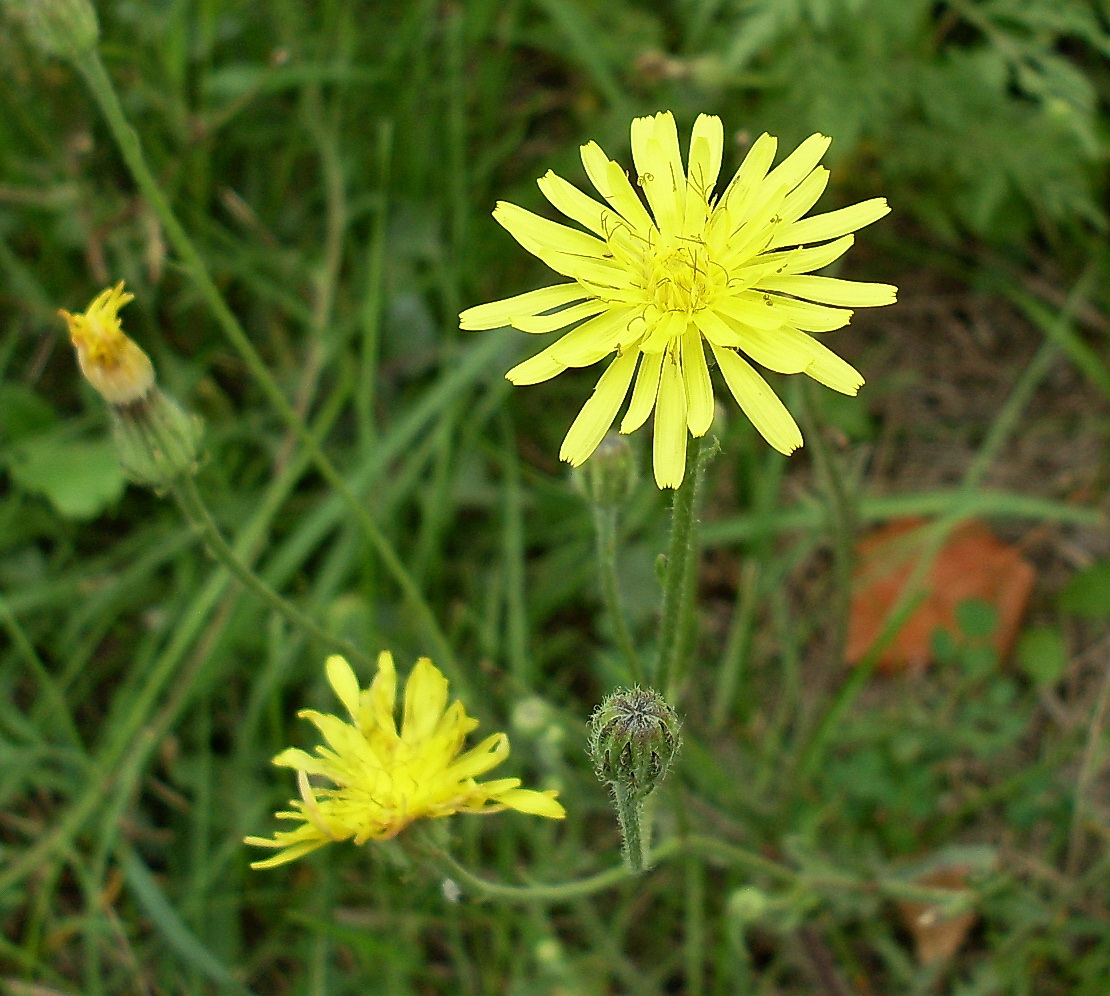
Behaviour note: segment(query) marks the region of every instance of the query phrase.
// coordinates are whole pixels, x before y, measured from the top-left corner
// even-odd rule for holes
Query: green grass
[[[1104,766],[1106,613],[1058,600],[1059,566],[1109,556],[1097,539],[1106,498],[1107,352],[1101,242],[1108,34],[1083,4],[907,5],[879,18],[870,3],[499,2],[379,3],[102,3],[102,55],[163,192],[295,417],[283,418],[127,167],[83,80],[63,62],[42,57],[17,29],[0,31],[0,456],[9,477],[0,505],[0,979],[12,993],[474,993],[927,993],[1102,996],[1110,973]],[[470,870],[508,885],[588,879],[620,865],[617,825],[584,751],[586,718],[622,673],[613,631],[600,606],[591,512],[556,459],[561,436],[593,383],[591,371],[516,390],[502,376],[530,347],[519,334],[457,332],[459,309],[539,285],[546,275],[488,216],[497,198],[538,206],[533,180],[550,167],[577,182],[576,145],[591,138],[625,162],[629,116],[669,107],[685,129],[699,110],[721,113],[729,130],[768,128],[790,142],[819,127],[837,137],[829,204],[885,193],[896,214],[862,236],[852,276],[903,283],[931,273],[1022,329],[1030,349],[987,423],[967,426],[965,474],[892,493],[865,471],[885,428],[858,414],[914,370],[870,380],[854,410],[779,383],[792,408],[831,428],[824,451],[780,458],[730,409],[706,488],[698,640],[684,704],[685,750],[654,803],[664,858],[647,876],[540,902],[482,895],[460,878],[461,898],[403,845],[334,846],[277,871],[250,871],[243,835],[268,833],[293,781],[268,760],[283,747],[314,742],[297,709],[334,707],[321,667],[326,651],[237,584],[204,550],[168,498],[128,486],[104,459],[107,415],[79,377],[56,308],[76,309],[119,278],[137,295],[123,323],[154,359],[162,385],[206,420],[205,457],[195,482],[229,543],[271,588],[367,656],[392,648],[403,672],[441,638],[472,713],[513,738],[507,773],[559,790],[570,815],[559,826],[513,813],[449,821],[450,852]],[[1061,671],[1019,667],[984,654],[974,631],[956,635],[926,679],[845,673],[836,644],[844,607],[829,579],[847,571],[853,531],[907,513],[936,519],[936,536],[969,515],[1080,548],[1078,561],[1049,554],[1034,613],[1067,650]],[[894,905],[928,862],[966,863],[977,926],[951,962],[922,968]],[[660,594],[654,563],[667,544],[668,501],[645,479],[622,508],[617,576],[634,638],[651,651]],[[1056,431],[1101,442],[1098,468],[1074,466],[1085,491],[1003,474],[1063,378],[1092,402]],[[851,358],[866,372],[899,327],[870,323]],[[323,473],[308,438],[316,438],[370,525]],[[906,73],[879,89],[857,74],[888,59]],[[652,48],[675,55],[675,73],[658,79],[639,57]],[[898,428],[908,454],[936,428],[912,423]],[[1024,141],[991,146],[1020,126]],[[966,136],[989,121],[979,147]]]

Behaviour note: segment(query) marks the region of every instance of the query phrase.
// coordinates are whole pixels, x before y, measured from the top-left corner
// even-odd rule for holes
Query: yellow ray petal
[[[560,451],[560,459],[567,461],[573,466],[579,466],[592,454],[609,429],[626,397],[639,354],[634,350],[630,350],[616,357],[599,380],[592,395],[586,402],[568,431]]]
[[[760,287],[783,292],[797,297],[832,305],[848,307],[867,307],[888,305],[896,302],[897,288],[890,284],[854,281],[814,275],[780,275],[760,280]]]
[[[823,332],[836,330],[848,324],[852,315],[852,310],[839,309],[764,292],[758,287],[737,297],[720,299],[713,305],[717,311],[734,320],[760,328],[775,329],[785,324],[806,331]]]
[[[428,658],[420,658],[413,667],[405,687],[403,724],[401,734],[406,743],[416,743],[424,739],[435,729],[447,705],[448,683],[445,677]]]
[[[714,412],[712,387],[700,331],[692,322],[683,338],[681,354],[681,361],[684,384],[687,400],[687,423],[690,433],[697,438],[704,435],[710,427]]]
[[[669,111],[657,115],[634,119],[631,128],[632,149],[638,182],[643,189],[654,214],[660,231],[676,232],[681,228],[685,197],[686,178],[681,161],[676,125]]]
[[[340,701],[347,710],[353,721],[357,722],[359,718],[360,688],[358,681],[348,662],[341,655],[332,655],[327,658],[325,666],[326,674],[330,684]]]
[[[565,366],[578,367],[591,365],[615,350],[628,334],[628,324],[634,313],[632,309],[613,309],[589,320],[567,333],[550,347],[552,358]]]
[[[712,346],[718,365],[731,392],[745,414],[768,443],[781,452],[788,455],[802,445],[802,436],[789,412],[767,384],[751,366],[732,350]]]
[[[682,482],[685,470],[687,438],[687,405],[683,380],[673,348],[665,354],[659,392],[656,404],[653,444],[653,462],[655,479],[659,488],[677,488]]]
[[[538,249],[533,253],[554,271],[581,281],[588,281],[603,287],[623,287],[629,283],[630,277],[628,269],[608,258],[576,255],[553,249]]]
[[[735,268],[766,249],[779,225],[774,219],[779,218],[779,213],[787,194],[787,188],[783,185],[774,193],[767,196],[728,237],[727,243],[718,254],[721,265],[728,270]]]
[[[662,314],[640,346],[641,351],[648,353],[660,352],[685,331],[689,323],[689,318],[685,312],[667,311]]]
[[[557,362],[550,353],[555,344],[541,351],[541,352],[513,367],[504,375],[510,382],[519,386],[529,385],[541,383],[551,379],[561,373],[567,368],[565,364]]]
[[[812,356],[805,369],[805,373],[815,380],[843,394],[855,396],[865,381],[863,376],[850,364],[821,343],[807,336]]]
[[[814,169],[827,150],[831,142],[831,138],[817,133],[804,140],[794,151],[768,174],[763,185],[763,190],[769,193],[782,184],[791,190],[803,181]]]
[[[724,139],[722,120],[714,115],[700,114],[696,120],[692,132],[687,183],[690,190],[702,201],[708,200],[718,180],[722,160]]]
[[[779,373],[794,374],[805,370],[812,357],[811,353],[804,345],[797,342],[794,337],[805,335],[787,326],[769,330],[731,322],[707,309],[697,316],[698,326],[712,345],[722,348],[741,350],[760,365]]]
[[[594,299],[577,304],[563,310],[544,315],[515,317],[511,323],[513,327],[521,331],[537,334],[550,332],[562,328],[575,322],[602,313],[610,308],[606,302]]]
[[[467,309],[460,314],[460,327],[465,330],[486,330],[509,325],[514,317],[534,315],[552,308],[579,301],[588,296],[588,292],[575,282],[536,289],[505,299],[480,305]]]
[[[854,235],[847,235],[835,241],[803,249],[787,249],[765,254],[759,258],[765,262],[779,264],[774,272],[778,274],[793,274],[806,273],[826,266],[842,256],[854,243]]]
[[[620,427],[620,432],[626,434],[634,431],[645,422],[655,405],[659,387],[664,353],[660,352],[645,355],[638,371],[630,403]]]
[[[396,737],[394,714],[396,699],[396,671],[392,655],[387,650],[379,654],[377,664],[378,670],[370,688],[370,710],[374,727]]]
[[[803,219],[785,226],[777,232],[769,248],[793,245],[803,245],[835,238],[860,229],[886,215],[890,209],[885,198],[878,197],[830,212]]]
[[[818,167],[811,172],[785,199],[779,213],[783,223],[786,224],[794,222],[812,208],[826,188],[830,177],[830,171],[823,167]]]
[[[498,794],[497,799],[507,807],[528,814],[558,819],[564,818],[566,814],[564,807],[555,800],[553,792],[542,792],[525,789],[511,789]]]
[[[654,223],[620,166],[608,159],[597,143],[591,142],[581,147],[581,158],[588,177],[601,195],[637,232],[645,233],[654,227]]]
[[[719,207],[725,210],[737,221],[742,221],[755,202],[755,196],[761,185],[773,160],[777,147],[777,139],[764,132],[752,146],[719,201]]]
[[[547,200],[563,214],[604,238],[608,228],[612,228],[612,221],[606,222],[606,217],[613,219],[613,211],[597,201],[566,180],[549,170],[545,175],[537,180],[537,185]]]
[[[506,229],[525,249],[536,255],[545,250],[553,250],[573,255],[603,257],[607,251],[605,243],[595,237],[544,218],[509,202],[498,201],[493,214],[494,219]]]

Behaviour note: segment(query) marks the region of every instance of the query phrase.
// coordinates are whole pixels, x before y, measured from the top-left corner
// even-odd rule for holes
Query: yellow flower
[[[501,201],[493,216],[525,248],[571,281],[468,309],[459,317],[462,329],[481,330],[509,325],[524,332],[544,333],[582,322],[551,345],[506,374],[514,384],[533,384],[548,380],[570,367],[589,366],[617,352],[562,442],[560,457],[577,467],[592,454],[619,412],[636,377],[620,431],[628,434],[642,425],[654,409],[654,471],[659,487],[677,487],[684,477],[687,434],[705,435],[713,419],[713,393],[703,343],[707,341],[725,382],[743,410],[770,444],[787,455],[803,441],[792,416],[742,354],[780,373],[803,373],[836,390],[854,396],[864,377],[808,333],[832,331],[849,323],[853,307],[893,304],[897,290],[892,285],[849,281],[810,274],[840,257],[853,243],[851,232],[889,213],[883,197],[804,219],[827,185],[829,170],[817,165],[832,140],[816,133],[771,170],[777,141],[765,133],[756,141],[723,194],[713,197],[725,145],[721,119],[701,114],[693,126],[687,169],[683,169],[674,117],[668,112],[632,121],[632,153],[647,208],[618,164],[609,160],[595,142],[581,147],[586,174],[607,204],[602,204],[550,171],[537,184],[553,206],[594,234],[567,227]]]
[[[82,372],[91,385],[112,405],[125,405],[145,397],[155,382],[153,367],[146,353],[122,332],[118,311],[135,297],[125,291],[122,280],[115,287],[102,291],[89,305],[84,313],[72,314],[64,310],[58,312],[66,321]]]
[[[352,721],[306,709],[298,714],[317,726],[329,746],[317,746],[315,756],[291,747],[275,757],[273,763],[296,770],[301,799],[291,800],[292,811],[277,812],[277,818],[300,822],[292,831],[277,831],[273,839],[247,837],[245,843],[281,850],[274,857],[251,864],[255,868],[268,868],[291,861],[329,843],[352,838],[358,846],[371,839],[391,839],[416,819],[447,816],[457,812],[490,813],[508,808],[556,819],[566,816],[553,791],[538,792],[519,788],[520,778],[507,778],[479,783],[474,780],[500,763],[510,754],[506,734],[496,733],[461,755],[466,735],[478,726],[458,700],[447,708],[448,681],[427,657],[419,659],[405,686],[401,732],[395,724],[396,673],[392,655],[386,652],[378,657],[378,672],[370,687],[361,691],[348,661],[337,655],[327,659],[326,672],[331,685]],[[335,787],[313,788],[308,775],[323,776]]]

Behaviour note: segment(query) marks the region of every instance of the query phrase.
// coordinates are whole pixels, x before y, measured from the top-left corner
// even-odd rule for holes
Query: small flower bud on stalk
[[[30,41],[47,55],[75,60],[96,46],[99,33],[99,26],[95,11],[89,0],[7,0],[16,17],[24,21]]]
[[[626,500],[634,489],[638,479],[638,472],[634,453],[627,438],[611,431],[606,435],[588,460],[574,471],[575,485],[581,494],[594,505],[602,509],[616,508]]]
[[[633,871],[644,871],[649,828],[644,818],[644,801],[664,778],[681,745],[681,725],[676,712],[655,690],[636,687],[618,689],[605,698],[590,718],[588,748],[598,779],[610,785],[622,835],[625,859]]]
[[[137,483],[156,488],[168,486],[175,478],[195,472],[202,435],[202,425],[197,417],[183,410],[177,402],[156,385],[153,367],[146,353],[123,333],[118,316],[119,309],[133,299],[120,283],[96,296],[84,313],[72,314],[63,310],[59,313],[66,321],[82,372],[90,384],[108,402],[113,435],[121,465],[127,475]]]

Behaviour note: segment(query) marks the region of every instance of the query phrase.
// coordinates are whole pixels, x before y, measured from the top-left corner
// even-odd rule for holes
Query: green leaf
[[[1061,592],[1058,603],[1061,610],[1087,619],[1102,620],[1110,618],[1110,561],[1100,561],[1073,576]]]
[[[993,635],[998,623],[998,612],[994,606],[983,600],[974,598],[960,602],[955,608],[955,617],[961,631],[968,637],[972,639],[986,639]]]
[[[49,403],[25,385],[17,383],[0,383],[0,432],[8,442],[14,442],[43,432],[53,426],[57,421],[57,415]]]
[[[1044,688],[1052,686],[1060,679],[1068,664],[1067,650],[1063,634],[1056,626],[1040,625],[1028,629],[1022,633],[1017,646],[1017,660],[1024,673],[1038,686]]]
[[[39,435],[22,442],[11,450],[8,467],[13,481],[25,490],[45,496],[62,517],[79,520],[93,518],[119,499],[125,487],[125,479],[117,459],[114,445],[110,438],[82,439],[65,438],[57,435]]]

